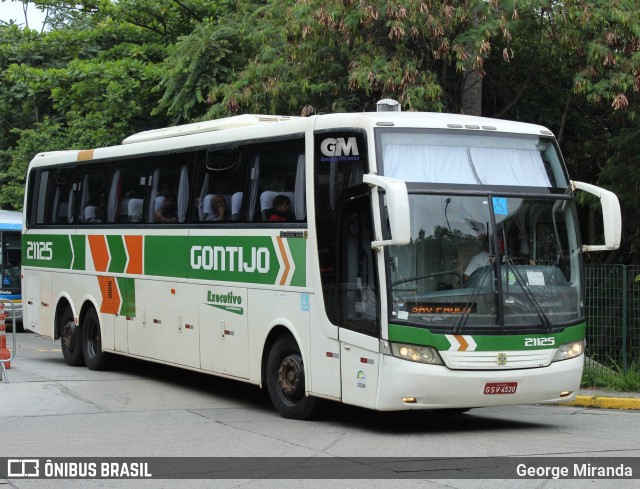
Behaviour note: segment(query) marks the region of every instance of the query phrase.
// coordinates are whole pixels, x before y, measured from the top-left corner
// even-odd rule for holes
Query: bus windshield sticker
[[[529,285],[532,286],[542,286],[546,285],[544,276],[543,272],[539,271],[528,271],[526,272],[527,276],[527,280]]]
[[[493,197],[493,206],[495,214],[500,215],[508,215],[508,206],[507,199],[503,197]]]

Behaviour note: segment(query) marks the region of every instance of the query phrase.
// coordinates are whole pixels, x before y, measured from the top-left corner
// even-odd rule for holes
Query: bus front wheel
[[[87,367],[91,370],[102,370],[107,369],[110,365],[110,354],[103,352],[102,348],[101,333],[99,320],[95,309],[92,308],[87,311],[82,324],[82,341],[84,356]]]
[[[285,418],[298,419],[310,419],[319,413],[320,399],[305,395],[305,374],[303,360],[298,345],[293,337],[286,335],[277,339],[270,351],[267,362],[266,381],[270,398],[277,411]]]
[[[82,335],[80,330],[74,321],[73,315],[69,309],[65,309],[60,319],[60,336],[61,348],[65,362],[68,366],[79,366],[84,365],[83,351],[82,346]]]

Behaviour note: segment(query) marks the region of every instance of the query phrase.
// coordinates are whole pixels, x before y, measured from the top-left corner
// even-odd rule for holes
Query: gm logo
[[[8,459],[8,477],[32,477],[36,478],[39,477],[39,463],[40,463],[38,459]]]
[[[359,153],[355,137],[350,137],[345,142],[345,138],[326,138],[321,143],[320,149],[323,154],[328,157],[353,156],[358,156]]]

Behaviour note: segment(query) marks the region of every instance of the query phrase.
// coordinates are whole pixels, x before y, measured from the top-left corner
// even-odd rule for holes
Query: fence
[[[640,367],[640,266],[610,265],[588,264],[585,270],[586,293],[587,339],[586,353],[588,360],[588,367],[607,369],[617,372],[627,372],[631,366]]]

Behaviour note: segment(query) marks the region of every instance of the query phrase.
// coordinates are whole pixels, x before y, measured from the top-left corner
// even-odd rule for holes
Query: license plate
[[[518,382],[496,382],[494,383],[486,383],[484,387],[484,394],[490,394],[488,395],[497,394],[514,394],[516,393]]]

